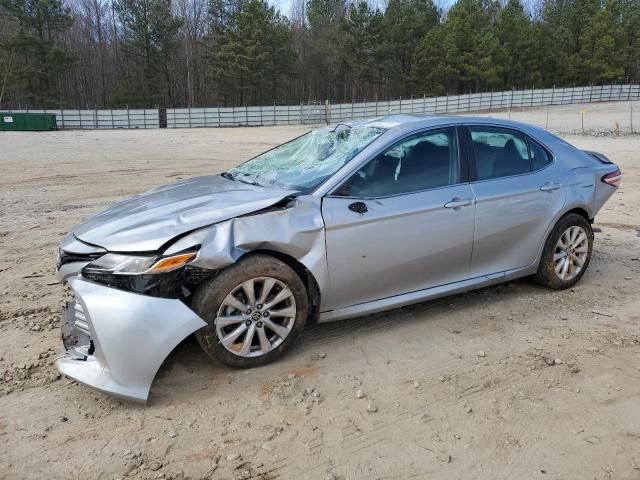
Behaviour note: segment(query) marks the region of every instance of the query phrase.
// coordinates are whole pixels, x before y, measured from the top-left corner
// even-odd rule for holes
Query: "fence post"
[[[448,92],[446,92],[446,98],[445,109],[445,113],[448,113],[449,112],[448,99]]]
[[[535,92],[535,86],[532,86],[532,90],[530,102],[530,107],[534,106],[533,105],[533,100]]]
[[[490,93],[490,108],[488,109],[492,110],[493,108],[493,88]]]
[[[545,129],[548,129],[549,111],[550,107],[551,106],[547,105],[546,114],[545,125]]]
[[[82,118],[82,110],[78,110],[79,118],[79,125],[81,130],[83,129]]]
[[[61,126],[63,130],[65,128],[64,121],[64,109],[60,109],[61,115],[61,123],[62,124]]]
[[[633,100],[630,100],[630,124],[631,134],[635,133],[634,132],[633,127]]]
[[[127,114],[127,128],[129,129],[131,128],[130,117],[130,113],[128,105],[127,106],[127,110],[126,108]]]

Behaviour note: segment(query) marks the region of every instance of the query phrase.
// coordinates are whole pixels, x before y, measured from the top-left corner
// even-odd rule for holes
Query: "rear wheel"
[[[565,289],[574,285],[584,274],[589,264],[592,252],[593,242],[593,233],[590,223],[583,217],[577,214],[567,214],[557,223],[547,240],[538,270],[534,278],[539,283],[553,289]]]
[[[192,308],[209,324],[196,333],[196,338],[207,354],[230,366],[238,368],[251,368],[271,362],[285,353],[297,339],[304,328],[308,314],[308,296],[303,283],[297,274],[282,261],[266,255],[252,255],[227,268],[218,275],[199,287],[192,302]]]

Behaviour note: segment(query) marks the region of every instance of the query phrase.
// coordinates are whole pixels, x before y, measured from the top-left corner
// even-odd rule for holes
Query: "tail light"
[[[622,178],[622,174],[620,170],[616,169],[615,171],[610,173],[603,176],[601,180],[605,183],[615,187],[618,187],[620,183]]]

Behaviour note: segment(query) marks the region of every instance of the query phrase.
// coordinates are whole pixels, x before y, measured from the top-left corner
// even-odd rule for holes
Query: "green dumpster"
[[[56,118],[55,114],[33,113],[16,113],[0,112],[0,131],[38,131],[53,130],[57,129]]]

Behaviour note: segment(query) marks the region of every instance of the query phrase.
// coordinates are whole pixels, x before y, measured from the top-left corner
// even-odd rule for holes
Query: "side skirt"
[[[346,319],[418,303],[489,286],[534,274],[537,269],[537,262],[534,265],[462,281],[430,288],[360,304],[333,310],[321,312],[318,323],[322,323]]]

